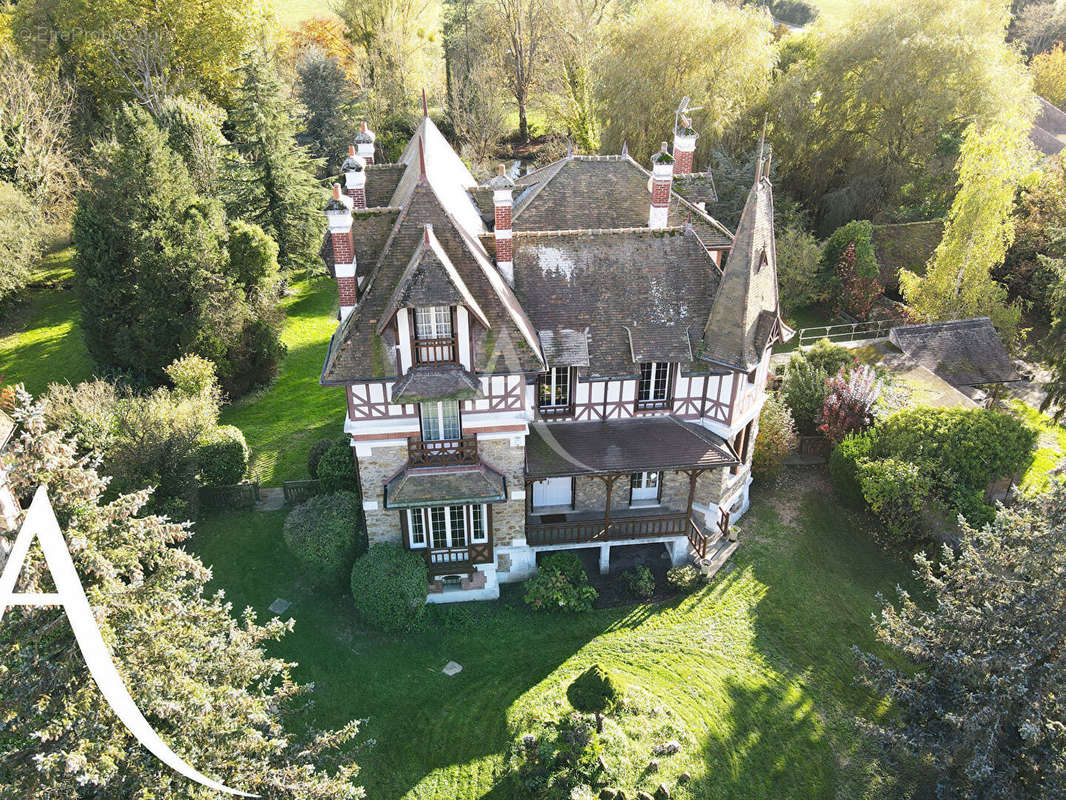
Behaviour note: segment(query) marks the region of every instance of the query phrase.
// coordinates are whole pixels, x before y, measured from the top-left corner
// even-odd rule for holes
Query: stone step
[[[731,542],[724,538],[720,538],[710,545],[705,559],[694,558],[696,564],[708,579],[712,578],[725,564],[739,546],[739,541]]]

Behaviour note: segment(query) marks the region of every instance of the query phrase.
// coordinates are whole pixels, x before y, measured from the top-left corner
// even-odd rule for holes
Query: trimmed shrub
[[[209,360],[197,355],[188,355],[177,359],[167,366],[165,371],[174,386],[177,393],[188,397],[205,396],[217,396],[218,388],[215,364]]]
[[[655,579],[649,568],[643,565],[638,565],[634,569],[621,573],[620,579],[629,592],[638,597],[646,599],[651,597],[655,591]]]
[[[668,586],[676,591],[686,593],[693,591],[699,587],[704,582],[703,576],[697,567],[689,564],[669,569],[666,576]]]
[[[794,354],[790,359],[781,387],[781,394],[791,413],[800,434],[813,436],[817,431],[818,422],[825,400],[829,393],[828,382],[829,377],[826,371],[814,365],[801,354]]]
[[[221,426],[200,438],[199,449],[200,479],[202,485],[215,487],[235,485],[242,480],[247,470],[249,461],[249,450],[241,430],[234,426]]]
[[[858,474],[859,462],[869,458],[873,447],[872,436],[867,433],[848,436],[832,451],[828,462],[830,481],[837,495],[842,502],[855,508],[861,508],[865,502]]]
[[[779,473],[786,457],[796,447],[798,440],[795,423],[787,405],[775,394],[770,394],[760,414],[758,431],[754,444],[752,463],[752,471],[755,476],[761,479],[773,478]]]
[[[356,560],[351,572],[350,586],[358,615],[364,623],[384,631],[398,632],[411,630],[424,615],[428,588],[428,574],[424,559],[419,555],[390,544],[378,543],[371,546],[365,555]]]
[[[865,500],[888,532],[898,539],[904,540],[915,536],[921,528],[920,513],[929,495],[931,481],[926,470],[918,464],[888,458],[876,460],[864,460],[858,464],[857,475]]]
[[[355,461],[350,444],[346,437],[336,441],[321,457],[317,466],[317,477],[320,482],[320,491],[326,493],[356,489],[358,485]]]
[[[364,547],[361,532],[361,505],[358,496],[352,492],[337,492],[314,497],[295,507],[285,519],[283,534],[290,551],[303,564],[313,581],[322,585],[342,587],[352,568],[353,563]]]
[[[560,610],[575,613],[590,610],[599,593],[588,583],[588,577],[578,557],[571,552],[556,552],[545,556],[539,565],[538,573],[527,580],[524,601],[535,610]]]
[[[318,479],[318,466],[324,454],[338,442],[338,438],[327,437],[319,440],[314,443],[309,450],[308,455],[307,467],[310,479]],[[342,436],[342,440],[347,438]]]
[[[794,358],[799,357],[806,360],[815,368],[821,370],[830,376],[837,374],[842,367],[853,367],[857,362],[854,352],[843,346],[832,342],[828,338],[823,338],[806,350],[792,356]]]
[[[587,713],[605,713],[617,705],[621,694],[612,676],[596,663],[580,675],[570,684],[567,690],[567,697],[572,706],[579,711]]]

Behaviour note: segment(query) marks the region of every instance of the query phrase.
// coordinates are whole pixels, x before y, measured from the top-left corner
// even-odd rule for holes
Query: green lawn
[[[1019,489],[1025,492],[1039,493],[1048,490],[1050,483],[1050,473],[1066,456],[1066,428],[1054,422],[1049,416],[1022,402],[1015,400],[1009,404],[1013,413],[1037,432],[1039,437],[1033,453],[1033,459],[1026,471],[1019,481]]]
[[[313,442],[322,437],[341,434],[345,417],[344,389],[321,387],[318,382],[329,341],[337,325],[337,289],[333,280],[323,275],[291,282],[291,293],[283,302],[286,318],[282,338],[288,349],[275,381],[265,389],[242,398],[222,411],[221,423],[238,426],[243,432],[252,452],[251,474],[265,485],[279,485],[281,481],[307,479],[306,460],[308,449]]]
[[[284,513],[229,515],[202,522],[192,547],[214,569],[215,585],[225,588],[237,611],[249,604],[266,618],[268,605],[278,596],[292,600],[296,630],[275,648],[278,655],[300,662],[297,679],[315,684],[312,723],[335,727],[352,718],[365,719],[359,745],[351,755],[362,766],[361,780],[374,800],[519,798],[499,777],[508,742],[533,718],[554,718],[569,711],[564,688],[583,669],[596,662],[620,676],[632,708],[608,725],[612,744],[605,756],[618,784],[647,790],[688,770],[693,782],[673,793],[675,798],[845,798],[910,796],[914,787],[898,785],[901,768],[879,764],[877,750],[859,734],[854,720],[886,713],[885,703],[856,685],[850,645],[873,646],[870,619],[877,606],[875,594],[909,582],[907,566],[873,546],[864,530],[866,520],[825,502],[825,482],[791,471],[777,490],[764,489],[742,527],[742,544],[728,572],[697,594],[669,603],[599,611],[576,617],[536,615],[522,607],[519,588],[506,587],[502,601],[434,609],[424,632],[390,637],[359,628],[349,599],[325,597],[308,586],[287,553],[280,534]],[[671,737],[683,742],[681,754],[663,758],[659,774],[643,774],[652,745]],[[456,678],[440,674],[449,659],[465,666]]]
[[[71,263],[74,251],[67,246],[48,255],[43,259],[36,278],[25,296],[4,321],[0,334],[0,381],[10,384],[22,382],[32,394],[44,392],[50,382],[63,381],[74,383],[90,378],[94,368],[81,335],[80,316],[75,296],[69,288],[73,275]]]

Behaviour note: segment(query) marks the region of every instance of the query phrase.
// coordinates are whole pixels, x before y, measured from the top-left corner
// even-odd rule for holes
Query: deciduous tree
[[[1034,56],[1030,64],[1030,69],[1033,74],[1033,85],[1034,91],[1054,105],[1061,107],[1066,101],[1066,47],[1062,42],[1058,42],[1051,50]]]

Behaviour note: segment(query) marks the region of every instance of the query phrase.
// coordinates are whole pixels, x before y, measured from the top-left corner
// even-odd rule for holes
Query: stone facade
[[[385,508],[384,485],[407,463],[408,455],[406,443],[393,446],[375,446],[370,453],[357,458],[364,513],[365,517],[369,544],[385,542],[397,545],[402,545],[402,533],[399,510]]]
[[[606,500],[605,480],[599,477],[576,477],[575,481],[574,496],[576,511],[600,511],[604,509]],[[664,471],[659,504],[663,506],[681,512],[687,508],[689,488],[689,476],[681,471]],[[724,487],[731,482],[729,470],[724,468],[700,473],[693,503],[708,506],[717,504],[721,498]],[[623,511],[631,507],[630,484],[628,477],[624,476],[615,481],[612,491],[611,502],[611,511]]]
[[[493,542],[496,547],[512,545],[516,542],[524,543],[525,535],[525,501],[521,499],[511,499],[511,493],[517,491],[521,492],[524,486],[524,462],[525,456],[524,437],[517,437],[518,446],[512,446],[510,439],[479,440],[478,446],[481,459],[483,463],[504,475],[508,493],[508,501],[493,504],[492,509]]]

